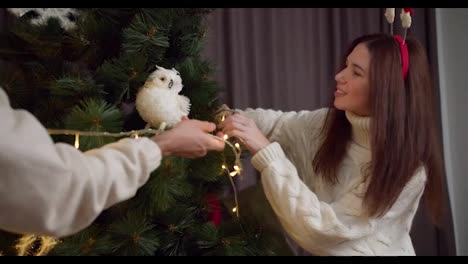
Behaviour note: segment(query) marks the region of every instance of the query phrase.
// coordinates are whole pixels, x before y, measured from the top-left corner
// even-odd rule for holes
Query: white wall
[[[468,255],[468,9],[437,8],[436,13],[438,56],[440,77],[441,101],[443,129],[444,151],[445,156],[449,191],[454,221],[454,228],[457,250],[457,255]]]

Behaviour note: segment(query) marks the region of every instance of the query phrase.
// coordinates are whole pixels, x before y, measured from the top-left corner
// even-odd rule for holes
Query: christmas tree
[[[200,56],[206,27],[204,18],[212,10],[199,8],[135,8],[103,9],[39,8],[35,9],[13,8],[8,10],[7,26],[0,39],[0,84],[8,94],[13,107],[26,109],[36,116],[46,128],[115,133],[141,130],[146,125],[135,108],[136,95],[156,65],[179,71],[184,85],[183,93],[191,102],[190,118],[217,122],[217,112],[221,103],[217,98],[218,85],[210,79],[212,67]],[[263,255],[290,254],[280,233],[266,230],[268,220],[254,215],[255,209],[249,208],[249,196],[239,205],[234,198],[229,174],[237,174],[233,167],[239,159],[232,147],[226,147],[225,152],[210,152],[206,157],[197,159],[165,158],[134,198],[114,206],[102,213],[91,226],[76,234],[63,238],[39,237],[32,234],[15,234],[4,232],[0,234],[0,252],[4,255]],[[99,147],[120,138],[101,136],[79,137],[79,148],[83,151]],[[72,135],[58,134],[52,136],[55,142],[77,143],[78,138]],[[256,201],[257,208],[262,203]]]

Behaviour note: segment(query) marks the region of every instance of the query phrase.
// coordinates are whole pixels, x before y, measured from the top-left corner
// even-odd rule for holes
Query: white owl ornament
[[[183,116],[188,116],[190,111],[190,101],[188,97],[179,94],[183,87],[181,76],[178,71],[173,68],[169,70],[159,66],[156,66],[156,70],[150,74],[142,88],[138,92],[136,98],[136,108],[143,120],[147,122],[147,128],[151,127],[163,130],[166,128],[171,128],[181,121]]]

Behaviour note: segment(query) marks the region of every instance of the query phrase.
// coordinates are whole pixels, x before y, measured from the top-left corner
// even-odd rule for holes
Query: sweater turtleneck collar
[[[367,116],[359,116],[351,112],[347,111],[345,113],[348,120],[352,126],[352,139],[358,144],[365,148],[370,149],[370,122],[371,118]]]

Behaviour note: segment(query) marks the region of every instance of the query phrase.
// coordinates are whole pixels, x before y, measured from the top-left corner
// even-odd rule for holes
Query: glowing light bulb
[[[225,134],[223,137],[225,141],[226,140],[228,139],[228,135]]]
[[[78,150],[79,146],[79,134],[76,134],[75,137],[75,143],[74,144],[75,148],[77,148]]]
[[[237,212],[237,207],[234,207],[232,210],[233,213]]]

